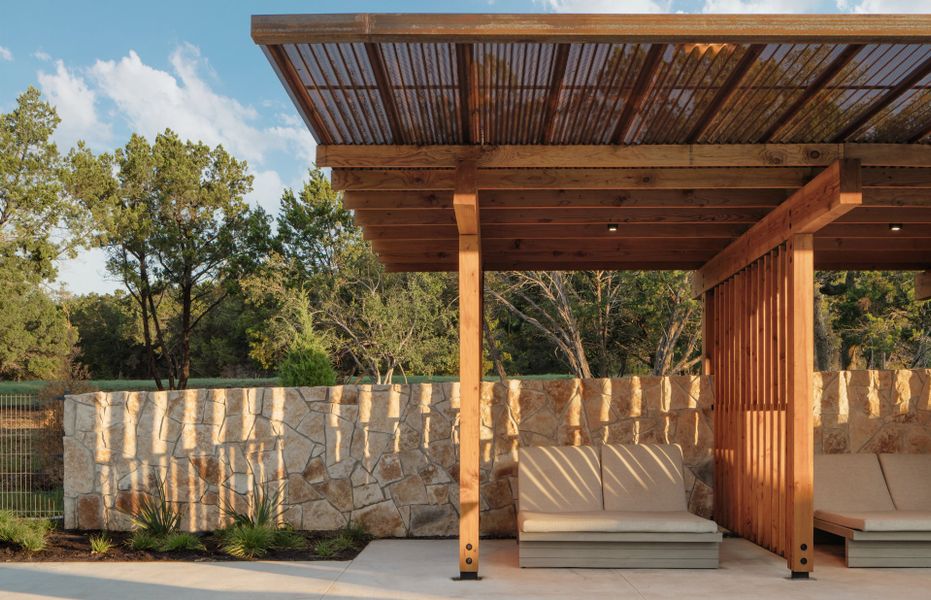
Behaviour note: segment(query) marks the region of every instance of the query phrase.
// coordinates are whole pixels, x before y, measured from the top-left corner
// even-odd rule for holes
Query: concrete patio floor
[[[100,600],[166,598],[172,599],[279,600],[295,598],[424,600],[438,598],[582,598],[603,596],[623,600],[668,599],[865,599],[925,600],[931,596],[931,569],[845,569],[840,546],[816,548],[816,575],[809,581],[788,581],[784,560],[744,540],[726,539],[722,547],[722,568],[708,571],[640,570],[518,569],[516,542],[507,540],[489,540],[482,543],[482,580],[477,582],[453,582],[457,553],[455,540],[382,540],[371,543],[353,562],[95,563],[10,563],[0,566],[0,599],[78,598]]]

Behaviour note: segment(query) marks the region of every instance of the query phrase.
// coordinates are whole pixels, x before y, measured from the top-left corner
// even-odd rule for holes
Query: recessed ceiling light
[[[617,232],[618,230],[618,224],[613,223],[607,225],[607,228],[609,232]]]
[[[903,228],[902,224],[898,223],[892,223],[888,226],[890,231],[897,232],[902,230]]]

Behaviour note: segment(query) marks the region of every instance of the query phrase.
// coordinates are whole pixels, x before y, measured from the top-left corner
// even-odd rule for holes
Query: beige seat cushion
[[[683,474],[681,449],[676,445],[633,444],[629,445],[605,445],[602,449],[602,475],[604,482],[604,506],[606,511],[687,511],[687,505]]]
[[[869,532],[888,531],[898,532],[913,531],[931,531],[931,511],[904,511],[900,510],[869,512],[850,512],[840,513],[818,510],[814,512],[816,518],[857,530]]]
[[[598,511],[603,509],[600,461],[598,451],[592,446],[564,447],[523,447],[519,451],[518,484],[518,501],[520,510],[547,512],[573,512]]]
[[[518,516],[518,523],[521,531],[526,533],[585,532],[635,533],[639,532],[662,533],[713,533],[717,531],[717,524],[687,512],[649,512],[643,511],[623,512],[609,511],[550,513],[521,510]]]
[[[931,455],[925,454],[904,455],[900,454],[881,454],[879,458],[889,491],[896,508],[900,510],[913,511],[931,511]]]
[[[853,513],[878,512],[892,511],[896,508],[887,488],[878,457],[874,454],[829,454],[814,456],[814,509],[842,514]]]

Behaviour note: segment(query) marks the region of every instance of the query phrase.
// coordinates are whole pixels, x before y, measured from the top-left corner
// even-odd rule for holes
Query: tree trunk
[[[496,341],[488,324],[487,318],[483,314],[482,321],[483,331],[485,336],[487,348],[495,369],[501,381],[505,381],[507,377],[503,363]]]
[[[150,292],[150,288],[148,280],[148,275],[144,257],[138,258],[140,267],[139,272],[140,279],[139,296],[137,300],[140,305],[142,317],[143,332],[149,372],[155,383],[158,390],[160,391],[164,390],[164,386],[160,377],[155,357],[154,345],[149,320],[150,316],[147,304],[148,299],[147,296]]]

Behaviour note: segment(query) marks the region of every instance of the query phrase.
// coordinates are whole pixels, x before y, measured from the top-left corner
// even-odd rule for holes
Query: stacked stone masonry
[[[380,386],[366,385],[308,388],[283,388],[94,393],[65,398],[65,524],[67,528],[124,530],[132,526],[128,515],[162,482],[168,499],[181,509],[185,530],[213,530],[224,523],[224,509],[245,510],[257,487],[281,492],[283,519],[299,529],[332,530],[354,521],[379,536],[450,536],[458,531],[458,383]],[[649,442],[678,443],[684,450],[690,509],[700,515],[711,516],[713,477],[712,390],[708,378],[682,376],[584,380],[511,381],[483,384],[481,443],[481,524],[484,535],[515,535],[516,460],[518,446]],[[866,451],[931,452],[931,394],[928,370],[824,373],[816,376],[816,452]]]

